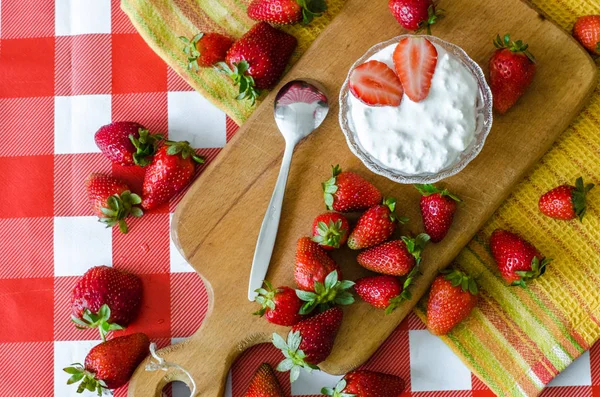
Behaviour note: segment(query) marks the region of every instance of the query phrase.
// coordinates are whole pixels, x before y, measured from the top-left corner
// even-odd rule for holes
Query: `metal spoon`
[[[327,97],[319,83],[308,80],[293,80],[282,87],[275,98],[274,113],[276,123],[285,140],[286,144],[280,171],[271,200],[264,217],[256,245],[249,283],[248,299],[253,302],[257,294],[255,290],[261,287],[265,278],[271,258],[277,234],[286,184],[290,168],[294,148],[301,140],[317,129],[325,118],[329,109]]]

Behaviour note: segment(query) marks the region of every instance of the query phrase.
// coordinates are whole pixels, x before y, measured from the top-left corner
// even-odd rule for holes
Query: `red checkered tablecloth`
[[[73,362],[82,361],[90,348],[98,342],[96,332],[76,330],[69,320],[69,294],[78,277],[92,266],[106,264],[140,274],[146,291],[140,318],[125,332],[144,331],[161,347],[189,336],[200,326],[207,308],[207,296],[202,282],[174,248],[169,235],[171,215],[178,201],[130,222],[130,232],[126,237],[99,224],[90,211],[82,181],[92,172],[109,172],[129,182],[133,190],[140,191],[143,169],[114,166],[97,149],[92,136],[99,126],[118,120],[136,120],[155,132],[167,133],[171,139],[188,140],[211,162],[238,127],[193,90],[158,58],[141,39],[119,7],[118,0],[0,0],[0,252],[0,317],[5,321],[0,330],[0,397],[75,396],[74,388],[65,385],[68,376],[60,369]],[[407,396],[492,396],[440,340],[427,332],[418,318],[411,314],[365,366],[402,376],[409,382]],[[544,396],[600,396],[600,346],[587,353],[555,380]],[[272,346],[264,345],[249,349],[234,366],[228,383],[228,394],[242,397],[249,378],[262,361],[276,362],[281,358]],[[337,378],[318,373],[311,377],[305,375],[291,387],[284,374],[281,382],[292,395],[318,395],[321,386],[335,384]],[[184,388],[174,386],[173,395],[185,396]],[[114,393],[118,396],[126,396],[126,387]]]

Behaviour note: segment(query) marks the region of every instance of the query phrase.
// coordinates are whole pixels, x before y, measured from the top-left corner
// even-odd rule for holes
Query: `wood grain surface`
[[[534,83],[515,108],[504,116],[495,115],[494,125],[483,151],[464,171],[442,183],[463,199],[451,231],[442,243],[428,245],[423,254],[422,274],[412,288],[413,298],[389,317],[360,301],[345,310],[345,317],[332,354],[320,367],[331,374],[343,374],[367,360],[402,320],[425,292],[439,270],[447,266],[509,194],[512,188],[539,159],[582,108],[595,84],[596,70],[591,60],[572,38],[520,0],[493,2],[486,0],[453,0],[441,2],[448,16],[433,28],[435,35],[460,46],[487,72],[487,62],[494,49],[492,41],[496,34],[508,32],[528,42],[538,61],[538,70]],[[174,239],[182,254],[203,278],[209,294],[209,309],[201,328],[187,342],[161,349],[160,354],[190,370],[198,385],[197,396],[214,397],[223,395],[227,372],[234,360],[249,346],[270,341],[273,331],[286,335],[289,328],[274,326],[251,314],[258,306],[246,299],[248,279],[258,232],[277,177],[284,144],[273,119],[275,88],[222,152],[193,185],[178,207],[173,220]],[[324,207],[320,183],[330,177],[330,164],[339,164],[345,169],[359,172],[378,186],[384,194],[398,199],[398,214],[412,218],[408,224],[399,228],[398,235],[423,231],[418,206],[419,194],[412,186],[400,185],[371,173],[350,153],[338,123],[338,94],[349,68],[372,45],[404,33],[387,9],[387,1],[348,0],[345,8],[287,75],[281,85],[292,79],[309,77],[320,81],[328,90],[331,107],[330,114],[321,127],[298,146],[295,153],[283,208],[281,223],[268,277],[276,285],[294,285],[293,274],[295,247],[298,238],[309,234],[312,220]],[[163,386],[173,380],[187,381],[182,372],[145,372],[143,362],[130,382],[129,395],[137,397],[159,396]],[[355,253],[347,249],[333,254],[347,279],[355,279],[369,273],[356,264]]]

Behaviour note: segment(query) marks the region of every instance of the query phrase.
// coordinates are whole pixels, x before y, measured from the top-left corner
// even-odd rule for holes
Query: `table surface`
[[[39,396],[76,396],[75,389],[64,384],[68,376],[60,368],[82,360],[89,349],[98,342],[95,332],[76,330],[69,320],[69,294],[79,276],[92,266],[106,264],[140,274],[146,291],[141,316],[126,332],[144,331],[161,347],[191,335],[200,325],[207,308],[207,297],[202,282],[173,247],[169,234],[171,215],[181,195],[168,205],[130,222],[130,232],[126,237],[99,224],[90,211],[82,181],[92,172],[109,172],[129,182],[134,190],[140,190],[143,170],[112,165],[97,149],[92,136],[99,126],[118,120],[136,120],[155,132],[168,133],[170,139],[190,141],[210,162],[237,130],[235,124],[188,86],[149,49],[120,10],[117,0],[58,0],[41,2],[34,0],[0,0],[0,139],[13,143],[0,146],[0,184],[3,188],[0,203],[0,317],[9,321],[0,330],[0,395],[4,397]],[[408,381],[407,396],[493,396],[437,337],[432,336],[417,317],[411,314],[366,364],[366,368],[400,375]],[[600,346],[595,347],[554,380],[543,396],[600,396]],[[274,364],[281,358],[278,352],[267,344],[249,349],[233,366],[227,395],[242,396],[253,371],[264,361]],[[322,386],[335,384],[337,378],[319,372],[311,377],[303,375],[291,388],[284,375],[279,376],[285,389],[293,395],[318,395]],[[179,384],[166,393],[179,397],[187,394]],[[126,396],[126,386],[116,391],[115,396]]]

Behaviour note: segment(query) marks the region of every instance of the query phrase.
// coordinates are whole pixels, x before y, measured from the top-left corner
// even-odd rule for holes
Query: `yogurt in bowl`
[[[432,183],[458,173],[481,151],[492,124],[492,95],[479,66],[459,47],[432,36],[418,36],[431,42],[437,51],[437,61],[427,96],[420,101],[412,101],[405,92],[398,106],[375,106],[366,104],[350,92],[349,79],[343,85],[340,97],[340,123],[350,148],[370,170],[401,183]],[[351,67],[349,77],[354,69],[371,60],[383,62],[394,70],[393,54],[399,41],[411,35],[403,35],[373,47]]]

